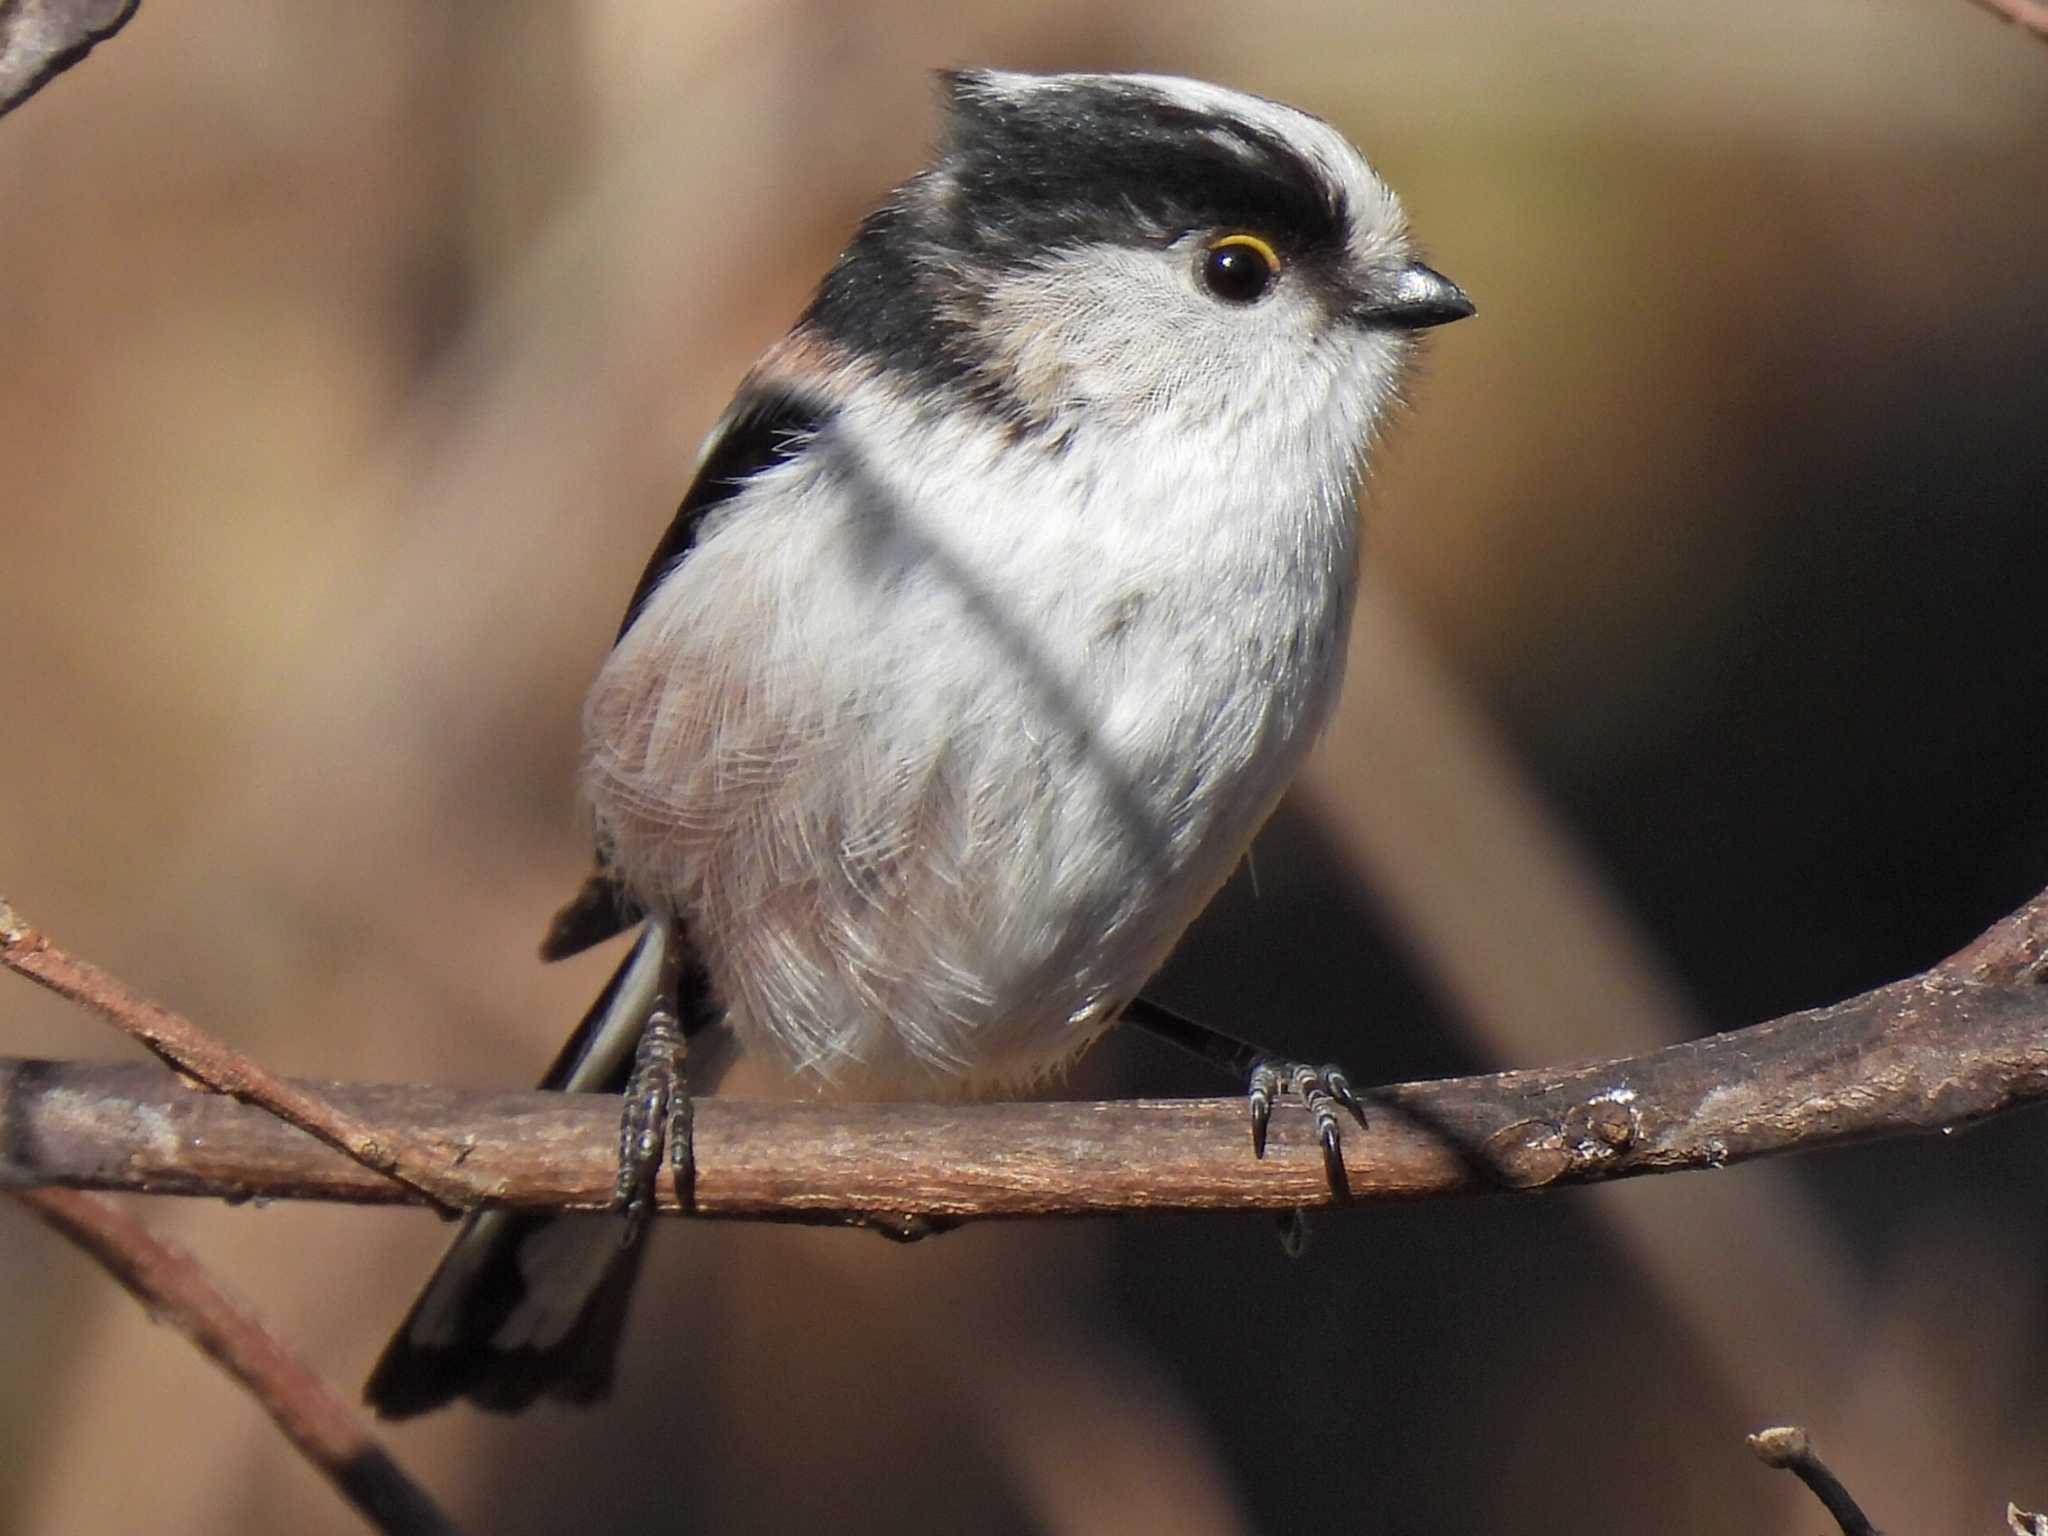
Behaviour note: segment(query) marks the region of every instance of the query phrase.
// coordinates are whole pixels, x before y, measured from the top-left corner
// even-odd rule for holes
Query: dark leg
[[[672,923],[663,934],[664,949],[655,993],[636,1046],[631,1073],[625,1085],[620,1136],[619,1174],[614,1199],[628,1219],[623,1241],[633,1243],[651,1211],[665,1142],[674,1168],[679,1198],[687,1205],[691,1183],[691,1111],[686,1072],[685,1026],[683,1022],[684,946]]]
[[[1244,1080],[1263,1062],[1271,1058],[1269,1052],[1187,1018],[1142,996],[1129,1003],[1119,1018],[1124,1021],[1207,1062],[1235,1079]]]
[[[1125,1008],[1122,1019],[1202,1059],[1246,1085],[1254,1154],[1263,1158],[1273,1103],[1287,1090],[1299,1096],[1314,1116],[1331,1187],[1340,1197],[1349,1192],[1342,1159],[1339,1107],[1349,1112],[1363,1128],[1367,1123],[1363,1106],[1342,1070],[1334,1066],[1317,1067],[1283,1058],[1191,1020],[1141,996]]]

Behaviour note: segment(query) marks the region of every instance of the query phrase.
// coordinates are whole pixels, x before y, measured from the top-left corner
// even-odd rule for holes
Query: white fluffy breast
[[[708,519],[695,549],[660,585],[603,670],[586,708],[587,789],[619,873],[644,904],[684,916],[743,1044],[772,1047],[796,1072],[869,1092],[974,1090],[1043,1074],[1089,1042],[1143,983],[1231,868],[1297,768],[1337,689],[1354,582],[1356,460],[1368,422],[1333,419],[1307,431],[1298,411],[1164,412],[1145,420],[1020,436],[983,417],[919,414],[881,387],[863,388],[798,458],[764,473]]]

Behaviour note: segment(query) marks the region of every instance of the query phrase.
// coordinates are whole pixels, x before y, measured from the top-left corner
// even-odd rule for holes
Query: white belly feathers
[[[608,662],[586,708],[587,790],[618,874],[643,901],[681,912],[743,1046],[775,1052],[799,1075],[861,1093],[977,1091],[1041,1076],[1087,1045],[1143,983],[1233,866],[1297,767],[1337,690],[1354,583],[1355,515],[1348,494],[1302,485],[1210,483],[1161,506],[1157,465],[1127,477],[1091,472],[1080,444],[1042,486],[1018,486],[1000,432],[948,432],[911,477],[891,477],[860,451],[860,425],[839,418],[799,457],[762,474],[707,520],[696,547],[657,589]],[[1043,497],[1065,498],[1060,517],[1019,516]],[[1149,506],[1119,492],[1147,485]]]

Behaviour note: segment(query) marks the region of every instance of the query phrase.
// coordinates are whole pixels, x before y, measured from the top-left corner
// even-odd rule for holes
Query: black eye
[[[1247,304],[1260,298],[1270,287],[1280,271],[1281,265],[1278,255],[1268,243],[1258,237],[1245,234],[1233,234],[1214,241],[1202,253],[1199,270],[1202,280],[1215,297],[1233,304]]]

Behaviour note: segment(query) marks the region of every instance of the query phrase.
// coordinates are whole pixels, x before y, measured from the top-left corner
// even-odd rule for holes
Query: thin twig
[[[1844,1536],[1881,1536],[1844,1486],[1818,1455],[1805,1428],[1784,1426],[1765,1429],[1747,1437],[1749,1445],[1767,1466],[1793,1472],[1811,1490],[1837,1522]]]
[[[1948,960],[1920,974],[1838,1004],[1623,1060],[1384,1088],[1366,1095],[1370,1128],[1347,1130],[1343,1145],[1351,1204],[1546,1188],[1731,1163],[1858,1140],[1949,1131],[2048,1095],[2048,891]],[[766,1103],[709,1097],[697,1106],[695,1209],[707,1214],[821,1221],[1091,1214],[1150,1209],[1272,1209],[1332,1203],[1311,1120],[1298,1106],[1281,1106],[1263,1161],[1253,1159],[1242,1099],[967,1105]],[[148,1067],[0,1061],[0,1185],[57,1184],[162,1193],[391,1203],[411,1196],[271,1119],[221,1099],[179,1091]],[[465,1202],[566,1210],[607,1208],[616,1182],[617,1100],[601,1096],[321,1084],[317,1096],[356,1123],[407,1126],[418,1139],[461,1149],[449,1170]],[[678,1208],[666,1179],[659,1207]]]
[[[139,996],[101,968],[69,956],[23,920],[4,898],[0,898],[0,963],[68,999],[94,1009],[183,1074],[215,1092],[254,1103],[325,1142],[366,1167],[408,1185],[444,1210],[458,1209],[471,1199],[471,1183],[443,1172],[454,1155],[452,1148],[396,1127],[388,1128],[364,1121],[305,1086],[287,1082],[205,1032],[180,1015]]]
[[[120,29],[135,12],[139,0],[0,0],[0,116],[21,103],[60,73],[81,61],[93,47]]]
[[[1981,8],[2043,39],[2048,41],[2048,0],[1972,0]]]
[[[149,1232],[106,1201],[74,1191],[49,1189],[17,1192],[18,1201],[93,1258],[158,1319],[170,1323],[219,1364],[256,1399],[289,1440],[377,1530],[396,1536],[454,1536],[456,1527],[367,1432],[351,1409],[238,1302],[224,1293],[190,1254]]]

